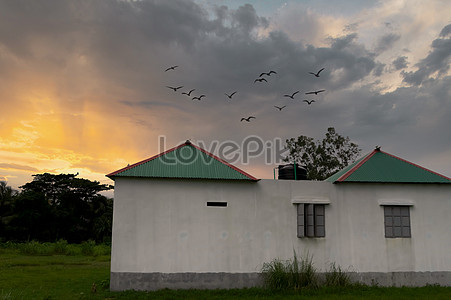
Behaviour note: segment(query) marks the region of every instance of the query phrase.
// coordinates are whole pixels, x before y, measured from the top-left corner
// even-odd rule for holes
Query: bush
[[[68,246],[68,242],[65,240],[61,239],[59,240],[53,244],[53,252],[54,254],[58,254],[63,255],[67,253]]]
[[[53,251],[53,250],[50,244],[46,243],[40,243],[36,241],[30,241],[32,242],[23,243],[18,245],[19,251],[21,254],[28,255],[51,255]]]
[[[107,256],[111,254],[111,246],[106,244],[102,244],[96,245],[95,241],[90,240],[81,244],[70,244],[65,240],[59,240],[54,243],[42,243],[35,241],[24,243],[16,243],[8,242],[0,244],[0,249],[17,249],[22,255],[41,256],[59,255],[76,256],[80,255],[89,256]]]
[[[97,245],[94,247],[94,251],[93,256],[99,256],[110,255],[111,253],[111,246],[109,245],[103,244],[99,244],[101,245]]]
[[[84,255],[89,256],[93,256],[94,254],[95,244],[96,246],[95,241],[91,240],[83,242],[82,241],[81,248],[81,253]]]

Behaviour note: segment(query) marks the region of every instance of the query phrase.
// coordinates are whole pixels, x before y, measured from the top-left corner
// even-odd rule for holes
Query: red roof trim
[[[184,143],[178,146],[172,148],[152,157],[144,160],[123,168],[111,173],[106,175],[108,177],[112,177],[122,172],[130,169],[153,160],[168,153],[176,150],[180,148],[185,146],[190,145],[201,151],[206,154],[218,161],[228,166],[236,171],[237,171],[250,179],[254,181],[258,181],[261,179],[258,179],[238,168],[218,157],[211,153],[187,141],[187,142]]]
[[[426,168],[409,161],[406,160],[396,156],[383,151],[379,151],[381,152],[392,157],[407,163],[419,168],[420,168],[426,171],[434,174],[451,181],[451,178],[448,177],[438,173]]]
[[[377,150],[372,150],[374,151],[369,154],[361,161],[348,171],[338,178],[335,182],[340,182],[345,181],[346,177],[347,178],[354,172],[358,169],[373,156],[376,154],[374,153],[380,152]]]

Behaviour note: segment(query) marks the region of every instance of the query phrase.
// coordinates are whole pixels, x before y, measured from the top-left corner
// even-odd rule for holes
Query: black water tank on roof
[[[288,164],[286,165],[279,165],[278,168],[278,179],[283,180],[295,180],[295,175],[296,175],[296,180],[307,180],[307,173],[306,169],[303,168],[298,165],[296,165],[296,174],[295,174],[294,169],[294,164]]]

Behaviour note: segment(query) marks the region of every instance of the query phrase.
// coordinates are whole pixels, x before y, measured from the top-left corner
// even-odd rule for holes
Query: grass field
[[[163,290],[152,292],[139,292],[135,291],[109,292],[109,279],[110,257],[107,250],[91,245],[90,251],[88,246],[74,245],[66,245],[62,251],[56,251],[48,245],[47,251],[35,246],[35,250],[15,247],[0,247],[0,300],[7,299],[127,299],[286,299],[451,299],[451,288],[445,287],[430,286],[419,288],[389,288],[358,286],[342,288],[334,288],[306,289],[298,291],[277,292],[259,288],[228,290]],[[97,289],[92,291],[93,283]]]

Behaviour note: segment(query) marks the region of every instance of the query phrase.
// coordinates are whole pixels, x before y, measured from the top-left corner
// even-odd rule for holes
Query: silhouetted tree
[[[11,224],[12,239],[21,240],[28,240],[51,241],[62,239],[77,243],[91,239],[101,242],[110,239],[111,233],[112,204],[113,200],[101,195],[100,192],[112,189],[111,185],[100,184],[99,182],[75,177],[79,174],[54,174],[44,173],[33,175],[34,180],[21,186],[22,190],[14,202],[13,218]]]
[[[326,137],[322,140],[315,141],[313,138],[302,135],[297,138],[286,139],[286,147],[290,152],[284,160],[285,162],[295,163],[307,169],[307,178],[311,180],[323,180],[327,178],[355,161],[360,153],[361,149],[356,144],[351,142],[349,137],[344,137],[338,134],[333,127],[327,129]]]
[[[46,241],[52,240],[54,235],[53,231],[56,227],[52,213],[52,209],[48,202],[42,193],[31,191],[27,191],[19,194],[15,199],[12,219],[9,224],[8,233],[8,238],[17,241],[29,241],[31,240]]]
[[[6,181],[0,181],[0,238],[6,235],[5,231],[8,224],[11,219],[13,212],[13,204],[14,198],[17,194],[17,191],[8,186]]]

